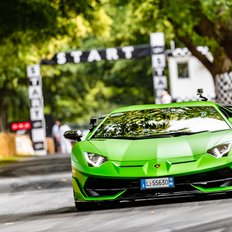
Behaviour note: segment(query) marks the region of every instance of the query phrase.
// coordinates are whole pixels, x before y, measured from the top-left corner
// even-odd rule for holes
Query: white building
[[[186,48],[177,48],[172,50],[168,51],[167,61],[168,65],[170,86],[170,94],[173,100],[179,101],[183,101],[194,100],[198,99],[197,93],[197,89],[204,89],[204,96],[211,100],[215,100],[215,88],[212,76],[210,73],[196,57],[192,56],[190,51]],[[213,58],[209,52],[207,47],[198,47],[197,49],[202,53],[207,56],[210,61]]]

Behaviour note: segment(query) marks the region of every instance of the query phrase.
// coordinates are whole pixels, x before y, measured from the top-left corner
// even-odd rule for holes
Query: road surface
[[[76,211],[73,201],[71,183],[70,158],[67,156],[57,155],[57,156],[32,159],[22,161],[8,167],[0,167],[0,232],[33,232],[58,231],[98,232],[118,231],[135,232],[139,231],[148,232],[183,232],[208,231],[215,232],[232,231],[232,198],[222,195],[204,198],[188,198],[157,201],[157,200],[131,203],[109,204],[104,205],[80,212]]]

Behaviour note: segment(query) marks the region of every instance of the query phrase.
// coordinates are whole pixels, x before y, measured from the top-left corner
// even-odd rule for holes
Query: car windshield
[[[129,139],[158,137],[173,136],[178,136],[197,133],[208,131],[214,132],[215,131],[231,129],[223,118],[215,108],[210,106],[193,106],[191,107],[184,107],[162,108],[149,109],[128,111],[119,113],[114,113],[109,116],[99,127],[92,136],[92,138],[129,138]]]

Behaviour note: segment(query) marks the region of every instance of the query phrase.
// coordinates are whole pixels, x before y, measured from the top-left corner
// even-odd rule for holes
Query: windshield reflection
[[[207,106],[201,107],[193,106],[195,107],[184,107],[162,108],[142,110],[126,111],[128,112],[116,113],[111,115],[104,121],[93,135],[92,138],[140,138],[159,137],[174,135],[191,134],[206,131],[214,131],[230,129],[230,128],[219,113],[214,107]]]

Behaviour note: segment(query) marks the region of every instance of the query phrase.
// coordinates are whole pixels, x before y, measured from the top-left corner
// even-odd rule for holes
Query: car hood
[[[221,131],[219,132],[207,132],[191,135],[187,135],[183,136],[162,138],[142,139],[131,140],[119,139],[91,139],[85,142],[85,147],[91,148],[91,152],[96,152],[103,155],[108,157],[109,160],[120,161],[132,161],[158,159],[166,159],[170,160],[178,158],[178,160],[183,162],[188,161],[194,160],[194,156],[200,155],[206,153],[208,149],[209,149],[219,144],[230,142],[232,142],[232,131]]]

